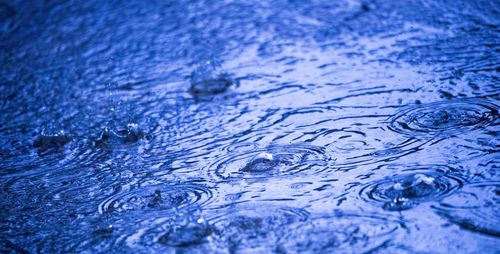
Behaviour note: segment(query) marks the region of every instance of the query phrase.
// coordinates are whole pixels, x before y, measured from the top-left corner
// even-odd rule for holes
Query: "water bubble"
[[[222,93],[226,91],[229,87],[233,85],[233,80],[226,74],[220,71],[218,66],[215,61],[206,61],[197,65],[195,69],[191,75],[191,86],[189,90],[193,95],[212,95]]]
[[[398,211],[410,209],[423,202],[438,200],[462,185],[462,180],[450,174],[437,171],[421,171],[412,173],[394,175],[371,183],[365,186],[361,191],[361,195],[368,201],[374,201],[383,203],[382,207],[386,210],[393,211]]]
[[[209,171],[214,173],[222,178],[257,178],[268,177],[274,175],[282,175],[298,174],[302,172],[311,174],[323,171],[328,167],[328,163],[330,159],[323,148],[311,145],[300,144],[294,145],[273,145],[266,148],[249,151],[239,151],[236,153],[227,155],[210,166]]]
[[[484,182],[465,185],[460,191],[455,194],[444,199],[436,208],[437,213],[463,229],[479,233],[496,237],[500,237],[500,208],[498,204],[500,204],[500,182]]]
[[[481,100],[462,100],[458,101],[447,101],[418,105],[411,107],[396,114],[389,119],[389,128],[394,131],[411,136],[446,136],[472,130],[488,124],[498,117],[498,107],[491,103]]]

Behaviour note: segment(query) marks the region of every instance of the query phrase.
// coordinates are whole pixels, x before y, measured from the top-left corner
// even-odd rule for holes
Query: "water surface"
[[[499,130],[500,4],[496,1],[376,1],[176,1],[11,1],[0,1],[0,189],[0,252],[14,253],[498,253],[500,241]]]

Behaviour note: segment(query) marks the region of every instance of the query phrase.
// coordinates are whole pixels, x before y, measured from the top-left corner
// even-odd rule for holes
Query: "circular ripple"
[[[97,252],[143,253],[145,249],[152,253],[174,253],[176,248],[181,248],[189,253],[196,250],[203,250],[202,253],[207,253],[209,250],[203,249],[213,233],[211,225],[207,223],[203,217],[198,214],[199,210],[180,210],[167,210],[156,213],[138,213],[133,221],[119,217],[115,217],[102,221],[98,221],[89,225],[83,225],[83,230],[87,231],[78,239],[73,239],[73,246],[69,247],[69,252],[88,252],[92,253]]]
[[[483,234],[500,237],[500,208],[498,204],[500,204],[500,182],[488,182],[484,183],[471,184],[464,186],[462,190],[454,195],[448,197],[442,201],[438,207],[436,207],[437,213],[449,220],[451,222],[459,226],[464,229]]]
[[[389,119],[389,129],[399,133],[411,136],[422,136],[449,135],[472,130],[479,127],[484,126],[493,121],[498,117],[498,106],[481,100],[461,100],[459,101],[446,101],[433,103],[411,107],[398,113]]]
[[[396,240],[399,235],[406,231],[397,231],[404,226],[402,222],[391,218],[387,216],[382,216],[372,215],[368,216],[337,212],[336,213],[327,215],[317,216],[306,222],[302,223],[297,223],[287,228],[286,234],[281,241],[279,249],[284,253],[362,253],[373,250],[390,240]]]
[[[284,175],[295,174],[301,172],[310,172],[311,174],[320,172],[327,168],[327,164],[330,159],[323,148],[315,146],[302,144],[303,145],[276,145],[270,146],[265,149],[260,149],[228,155],[210,166],[209,172],[215,172],[216,175],[222,178],[256,178],[267,177],[271,175]]]
[[[411,173],[403,174],[396,174],[391,177],[387,177],[378,181],[373,182],[367,185],[360,191],[360,195],[367,201],[372,202],[382,203],[385,210],[398,211],[410,209],[423,202],[433,201],[442,198],[454,190],[462,186],[464,180],[450,174],[440,171],[416,170]]]
[[[160,210],[170,209],[194,205],[201,205],[207,202],[211,199],[212,195],[211,191],[207,188],[199,185],[185,184],[178,184],[176,185],[157,185],[149,186],[118,193],[105,200],[99,207],[99,212],[102,214],[117,214],[137,211]]]
[[[303,209],[290,207],[284,207],[260,204],[262,205],[250,205],[246,207],[243,205],[239,205],[226,214],[210,220],[216,232],[216,244],[222,249],[230,250],[228,252],[236,252],[273,250],[280,238],[284,235],[287,228],[290,224],[307,221],[309,217],[309,213]]]

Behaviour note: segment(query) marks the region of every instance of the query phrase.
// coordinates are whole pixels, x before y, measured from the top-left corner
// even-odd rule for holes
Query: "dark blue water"
[[[500,3],[496,1],[443,0],[383,1],[9,1],[0,1],[0,253],[500,253],[500,119]]]

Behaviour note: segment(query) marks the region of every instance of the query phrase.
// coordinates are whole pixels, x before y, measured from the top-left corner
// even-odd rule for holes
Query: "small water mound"
[[[189,91],[194,95],[212,95],[222,93],[226,91],[231,85],[232,87],[233,82],[229,77],[222,75],[221,75],[214,78],[210,79],[203,80],[191,83],[191,86]]]
[[[414,106],[400,112],[390,118],[388,127],[393,131],[410,136],[446,136],[468,131],[487,125],[498,117],[498,107],[491,103],[481,100],[461,100],[459,101],[444,101]]]
[[[302,172],[306,172],[312,174],[320,172],[326,169],[329,161],[331,161],[324,148],[311,145],[301,144],[295,145],[273,145],[263,149],[258,149],[251,151],[241,151],[236,154],[229,154],[210,166],[209,170],[222,178],[261,178],[276,175],[286,175],[297,174]]]
[[[184,220],[180,223],[175,223],[170,225],[164,233],[158,238],[158,242],[161,244],[174,247],[183,247],[190,246],[202,243],[206,238],[212,234],[212,227],[201,217],[194,220],[191,218]]]
[[[463,181],[459,178],[443,172],[435,171],[417,171],[412,173],[400,175],[396,174],[391,177],[387,177],[381,180],[373,182],[367,185],[361,190],[360,194],[365,200],[370,202],[374,201],[382,204],[383,209],[391,211],[400,211],[410,209],[418,205],[423,202],[435,201],[447,195],[456,189],[462,186]]]
[[[271,153],[263,152],[262,152],[253,157],[248,163],[242,170],[242,171],[247,172],[267,172],[272,171],[274,167],[278,166],[279,162],[278,158],[274,158],[274,157]]]
[[[463,229],[478,233],[496,237],[500,237],[500,208],[498,204],[500,204],[500,182],[485,182],[466,185],[457,193],[444,199],[436,208],[437,213],[458,226]]]
[[[34,141],[33,143],[33,147],[35,148],[42,149],[48,149],[53,148],[57,149],[61,148],[66,144],[72,140],[71,136],[65,133],[65,131],[61,129],[54,130],[46,129],[48,128],[41,130],[41,132]]]
[[[98,147],[109,147],[107,146],[115,147],[125,145],[131,145],[143,139],[148,138],[144,131],[137,124],[131,123],[133,124],[127,124],[126,128],[122,129],[111,129],[107,127],[100,133],[99,137],[95,140],[94,144]]]
[[[188,184],[166,184],[160,185],[147,186],[127,191],[124,191],[110,197],[99,205],[99,213],[112,215],[117,214],[134,212],[138,211],[142,212],[150,210],[165,210],[196,205],[203,205],[211,199],[212,195],[210,189],[202,185]]]
[[[362,215],[351,213],[335,211],[333,214],[324,214],[315,216],[306,222],[294,224],[287,228],[286,233],[280,241],[279,250],[284,253],[365,253],[384,245],[387,241],[397,241],[400,236],[405,233],[404,229],[404,223],[389,216],[380,216],[376,214],[370,215]]]
[[[227,214],[219,216],[211,221],[217,234],[215,241],[219,248],[227,250],[231,253],[237,252],[254,251],[258,252],[269,251],[274,251],[281,237],[285,234],[288,225],[299,222],[307,221],[309,214],[306,210],[299,208],[260,204],[247,205],[240,205],[229,210]]]
[[[195,69],[191,75],[191,85],[189,91],[192,95],[196,96],[211,95],[219,94],[225,92],[228,88],[232,86],[234,82],[229,76],[229,75],[221,71],[219,65],[213,60],[203,62],[197,65]]]

